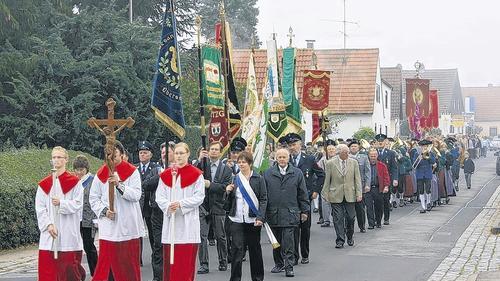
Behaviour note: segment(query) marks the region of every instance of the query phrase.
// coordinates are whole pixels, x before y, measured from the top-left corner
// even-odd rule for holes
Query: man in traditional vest
[[[141,180],[140,175],[136,167],[123,160],[124,148],[120,142],[116,141],[114,159],[115,173],[111,174],[107,165],[103,165],[98,171],[92,185],[89,200],[93,211],[98,216],[99,238],[99,257],[93,281],[107,281],[110,274],[117,280],[137,281],[141,280],[140,263],[140,238],[144,236],[144,225],[139,201],[141,197]],[[116,189],[114,195],[114,211],[109,210],[108,188],[110,183],[114,184]]]
[[[80,233],[80,223],[81,211],[83,207],[83,188],[77,177],[67,172],[66,167],[69,158],[66,150],[59,146],[57,146],[52,149],[51,160],[54,170],[54,174],[46,177],[39,182],[36,194],[35,203],[35,207],[40,234],[39,245],[38,280],[44,281],[65,280],[70,281],[85,280],[85,271],[81,265],[82,252],[83,246],[82,239]]]

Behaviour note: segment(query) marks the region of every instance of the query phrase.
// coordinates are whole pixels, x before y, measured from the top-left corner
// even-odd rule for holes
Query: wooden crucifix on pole
[[[106,142],[104,150],[105,158],[105,162],[110,172],[109,175],[111,176],[114,174],[115,170],[114,158],[115,150],[116,135],[122,130],[126,127],[130,128],[134,125],[135,121],[130,117],[126,119],[114,119],[114,109],[116,102],[110,97],[106,102],[108,117],[107,119],[97,119],[93,117],[88,120],[87,123],[91,128],[94,128],[101,132],[106,138]],[[115,185],[110,183],[108,188],[109,210],[114,212],[114,193]]]

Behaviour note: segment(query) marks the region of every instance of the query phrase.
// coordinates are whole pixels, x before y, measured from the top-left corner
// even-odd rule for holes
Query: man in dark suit
[[[205,195],[205,199],[200,209],[200,223],[201,241],[199,254],[200,266],[197,274],[205,274],[209,272],[208,241],[208,234],[210,225],[213,225],[214,236],[217,242],[217,247],[219,262],[219,271],[227,271],[227,258],[228,254],[225,227],[226,213],[224,209],[224,196],[226,188],[232,181],[232,170],[226,165],[222,163],[221,158],[223,145],[219,142],[214,142],[209,145],[209,151],[201,150],[199,160],[200,165],[203,157],[208,157],[208,162],[210,169],[210,179],[204,179],[207,181]]]
[[[388,140],[386,135],[382,134],[375,135],[376,146],[378,153],[378,160],[384,163],[387,167],[390,175],[391,183],[390,190],[398,186],[399,175],[398,170],[397,161],[397,157],[395,152],[387,148]],[[390,199],[390,192],[383,194],[384,216],[384,225],[389,225],[390,212],[391,208]]]
[[[287,149],[281,148],[276,151],[276,164],[265,171],[264,176],[268,193],[268,203],[266,211],[266,219],[281,246],[273,251],[273,257],[275,265],[271,272],[276,273],[284,271],[287,277],[293,277],[294,273],[293,268],[295,260],[294,247],[294,229],[298,228],[300,221],[305,222],[310,215],[310,206],[305,185],[305,179],[300,169],[294,167],[289,162],[290,155]]]
[[[314,156],[310,155],[307,155],[301,151],[302,143],[301,137],[295,133],[289,133],[287,136],[287,142],[290,153],[290,159],[289,161],[291,165],[298,168],[302,171],[305,181],[308,194],[309,204],[314,199],[316,199],[322,188],[324,180],[324,171],[319,166]],[[301,264],[309,264],[309,246],[311,222],[311,216],[308,216],[307,221],[301,222],[299,228],[295,229],[294,237],[295,241],[295,264],[298,264],[299,256],[299,244],[300,246],[300,256],[302,256]]]
[[[152,144],[147,141],[140,141],[138,147],[139,163],[135,165],[140,173],[141,181],[142,194],[141,195],[140,203],[143,217],[146,223],[150,245],[152,250],[154,247],[153,230],[151,218],[152,213],[151,202],[151,196],[153,192],[149,191],[150,188],[148,188],[153,178],[159,174],[160,168],[159,164],[151,161],[153,154],[153,148]],[[161,276],[157,276],[153,276],[158,280],[160,280]],[[141,252],[142,250],[142,238],[141,240]],[[141,265],[142,263],[142,251],[141,253]],[[154,254],[152,252],[152,257]]]

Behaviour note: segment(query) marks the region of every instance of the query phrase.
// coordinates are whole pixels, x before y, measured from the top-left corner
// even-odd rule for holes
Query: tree
[[[256,6],[257,0],[232,0],[226,2],[225,8],[227,21],[229,22],[231,28],[233,48],[248,48],[252,47],[252,37],[255,38],[255,47],[259,47],[260,43],[257,33],[256,27],[258,22],[257,16],[258,18],[259,11]],[[219,12],[220,0],[200,0],[198,6],[198,11],[202,18],[202,25],[201,29],[202,33],[205,37],[210,39],[215,37],[215,25],[219,20]]]
[[[353,134],[353,138],[359,140],[363,139],[368,140],[370,140],[374,138],[375,137],[375,133],[372,128],[368,127],[361,127],[358,131]]]

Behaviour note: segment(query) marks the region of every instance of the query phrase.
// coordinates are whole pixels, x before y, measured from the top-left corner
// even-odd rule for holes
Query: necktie
[[[347,160],[342,160],[342,174],[345,175],[346,169],[346,162],[345,161]]]
[[[296,166],[297,168],[299,161],[298,155],[295,155],[294,158],[294,166]]]
[[[145,174],[146,170],[146,166],[144,165],[142,165],[142,174]]]

